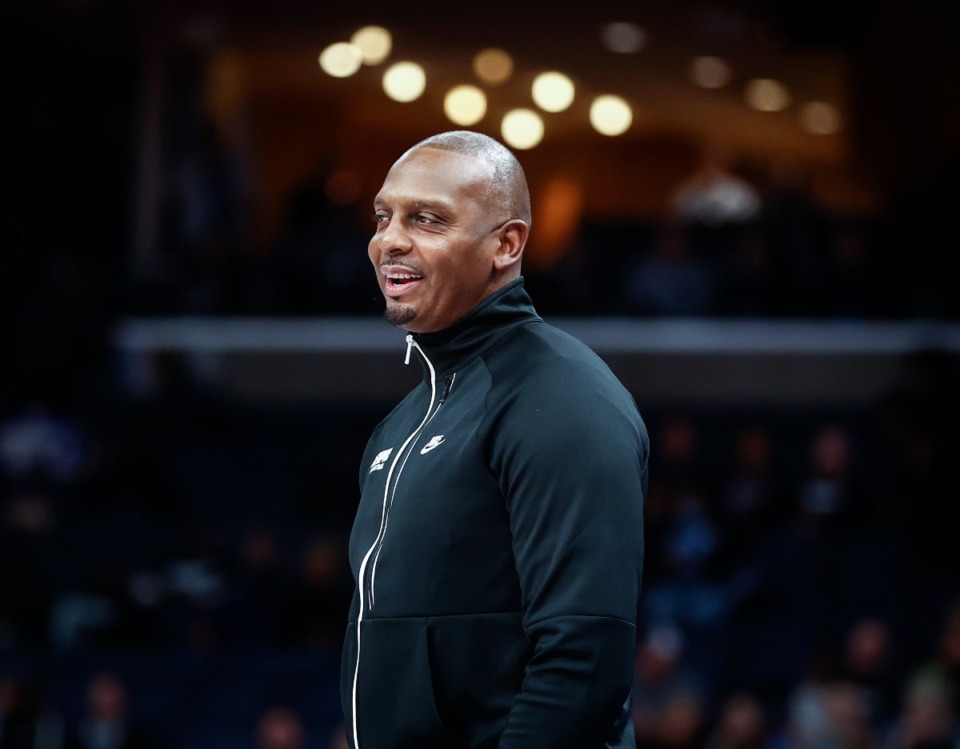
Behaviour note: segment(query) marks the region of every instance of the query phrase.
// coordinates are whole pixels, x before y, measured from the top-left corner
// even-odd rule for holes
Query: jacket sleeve
[[[503,411],[491,452],[493,469],[498,472],[508,510],[524,609],[524,625],[534,650],[499,745],[500,749],[600,749],[620,735],[630,717],[627,703],[632,681],[643,552],[642,507],[647,478],[648,438],[630,394],[603,379],[600,388],[589,372],[574,372],[571,377],[552,377],[522,390]]]

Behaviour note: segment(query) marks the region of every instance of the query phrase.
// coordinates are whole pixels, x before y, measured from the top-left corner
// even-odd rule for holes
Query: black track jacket
[[[360,468],[361,497],[350,541],[350,563],[357,583],[343,650],[342,695],[349,741],[354,749],[626,749],[635,745],[629,707],[643,551],[642,505],[647,482],[648,436],[633,399],[600,358],[579,341],[541,321],[519,279],[487,299],[447,330],[407,337],[408,355],[420,358],[426,376],[373,431]]]

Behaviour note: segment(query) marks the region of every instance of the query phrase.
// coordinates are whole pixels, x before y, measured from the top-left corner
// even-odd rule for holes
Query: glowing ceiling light
[[[603,135],[614,136],[624,133],[632,125],[633,116],[632,107],[622,98],[615,95],[600,95],[592,103],[590,109],[590,121],[595,130]]]
[[[722,58],[714,56],[699,56],[692,60],[689,70],[689,76],[693,83],[704,88],[713,89],[719,89],[728,84],[732,76],[730,66]]]
[[[487,103],[486,97],[482,90],[475,86],[464,84],[452,88],[446,95],[444,101],[444,111],[448,118],[455,123],[464,126],[472,125],[480,121],[486,113]]]
[[[363,64],[377,65],[388,57],[392,48],[392,36],[387,29],[377,26],[367,26],[355,31],[350,41],[360,50]]]
[[[543,119],[535,112],[529,109],[520,108],[512,110],[505,115],[501,124],[501,131],[504,141],[509,145],[519,149],[529,149],[540,143],[544,133]]]
[[[841,129],[842,120],[839,110],[834,106],[826,102],[810,102],[803,106],[800,112],[800,122],[802,127],[809,132],[816,135],[829,135],[837,133]]]
[[[410,102],[420,97],[425,89],[426,83],[426,76],[422,66],[412,62],[398,62],[386,70],[383,77],[383,88],[386,94],[392,99],[399,102]]]
[[[473,71],[481,81],[491,85],[501,84],[510,78],[514,69],[513,59],[506,51],[496,48],[489,48],[481,51],[473,58]]]
[[[546,72],[537,76],[532,85],[532,96],[536,104],[542,109],[549,112],[559,112],[568,108],[574,100],[575,88],[571,79],[562,73],[556,72]]]
[[[613,22],[603,26],[600,34],[603,45],[611,52],[622,54],[632,54],[640,51],[647,45],[647,35],[645,30],[637,24],[629,22]]]
[[[351,43],[343,42],[337,42],[324,49],[319,57],[320,67],[328,74],[334,77],[344,78],[355,74],[362,64],[362,57],[360,49]]]
[[[759,111],[774,112],[784,110],[790,103],[790,94],[783,84],[773,79],[759,78],[748,82],[745,92],[745,98],[748,106]]]

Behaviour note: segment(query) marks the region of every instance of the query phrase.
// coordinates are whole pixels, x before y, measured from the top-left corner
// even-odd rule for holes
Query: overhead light
[[[590,107],[590,121],[595,130],[603,135],[616,136],[626,132],[632,123],[633,115],[632,108],[623,98],[615,95],[602,95],[595,98]]]
[[[420,97],[425,89],[426,81],[426,76],[422,67],[417,63],[405,61],[396,63],[386,70],[383,77],[383,88],[386,94],[392,99],[399,102],[410,102]]]
[[[492,85],[498,85],[503,83],[511,77],[514,69],[514,63],[510,54],[500,48],[489,48],[481,51],[473,58],[473,69],[478,78],[485,83]]]
[[[755,110],[767,112],[774,112],[784,110],[790,103],[790,95],[786,87],[777,80],[765,78],[758,78],[750,81],[747,85],[745,92],[745,98],[748,105]]]
[[[640,52],[647,44],[647,35],[645,30],[636,23],[626,22],[613,22],[604,25],[601,30],[601,40],[603,44],[609,51],[620,54],[630,54]]]
[[[534,110],[522,108],[512,110],[505,115],[501,124],[501,133],[505,142],[509,145],[519,149],[529,149],[540,143],[543,137],[544,131],[543,120]]]
[[[720,57],[712,56],[698,56],[692,60],[689,70],[689,76],[693,83],[704,88],[713,89],[718,89],[727,85],[732,77],[730,66]]]
[[[350,41],[360,50],[363,64],[377,65],[388,57],[392,48],[392,36],[388,30],[379,26],[365,26],[354,33]]]
[[[543,73],[537,76],[532,85],[532,96],[536,104],[542,109],[549,112],[559,112],[568,108],[573,101],[575,92],[573,81],[563,73],[551,71]]]
[[[802,107],[800,113],[800,122],[802,127],[809,132],[816,135],[829,135],[837,133],[841,129],[842,120],[839,110],[834,106],[826,102],[809,102]]]
[[[358,71],[362,63],[362,55],[360,50],[356,45],[346,42],[337,42],[324,49],[319,57],[319,65],[326,73],[334,77],[343,78],[351,76]]]
[[[455,123],[464,126],[472,125],[480,121],[486,113],[487,103],[485,94],[476,86],[465,84],[452,88],[446,95],[444,101],[444,111],[448,118]]]

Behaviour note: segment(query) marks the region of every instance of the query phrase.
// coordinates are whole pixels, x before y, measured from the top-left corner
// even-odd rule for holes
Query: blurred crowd
[[[237,402],[205,387],[177,351],[156,354],[151,388],[136,396],[93,387],[84,400],[67,394],[5,402],[0,424],[0,748],[256,747],[261,749],[325,749],[340,746],[339,651],[352,586],[344,554],[356,495],[355,471],[367,434],[388,406],[372,402],[367,408],[269,407]],[[957,452],[960,385],[953,356],[923,350],[904,359],[900,379],[868,410],[646,409],[654,450],[646,512],[646,569],[634,699],[638,747],[648,749],[956,749],[960,740],[960,588],[954,544],[960,513],[948,484]]]

